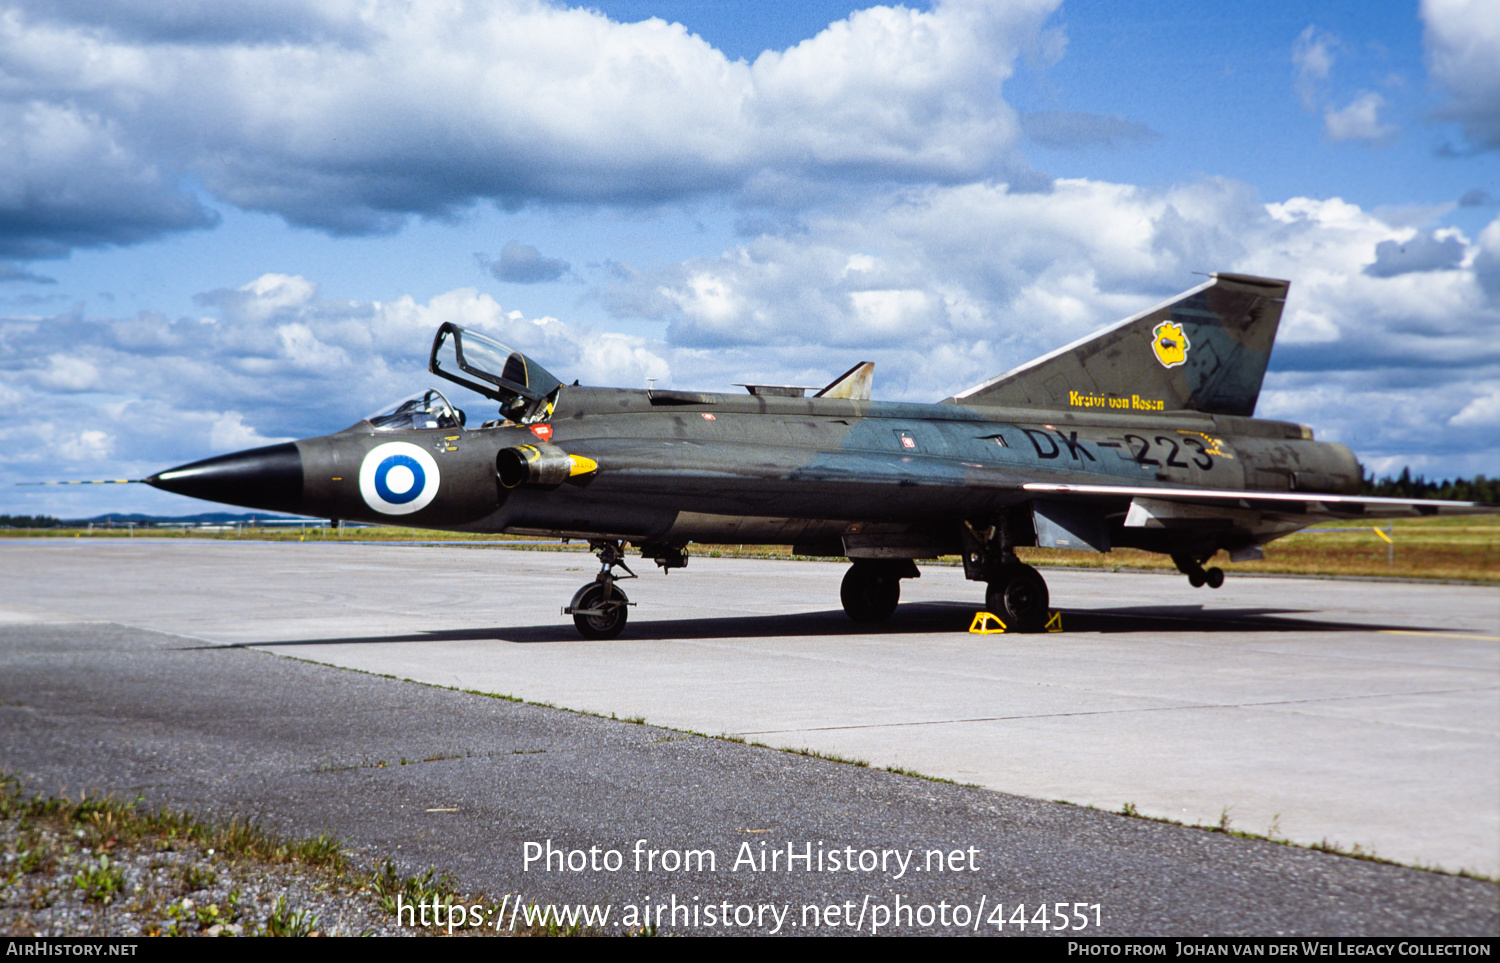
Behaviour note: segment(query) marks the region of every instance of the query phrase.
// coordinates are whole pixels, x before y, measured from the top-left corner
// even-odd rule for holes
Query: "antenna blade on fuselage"
[[[874,366],[874,362],[860,362],[816,393],[814,397],[831,398],[866,401],[870,401]]]

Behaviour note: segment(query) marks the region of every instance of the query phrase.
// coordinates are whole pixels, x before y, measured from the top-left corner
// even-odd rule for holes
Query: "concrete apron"
[[[838,608],[842,564],[699,558],[667,579],[639,564],[640,580],[621,583],[636,605],[624,636],[610,642],[584,642],[558,608],[598,569],[593,557],[578,553],[334,543],[241,543],[136,539],[6,540],[0,548],[0,621],[98,619],[448,686],[836,755],[1025,795],[1206,825],[1364,852],[1408,864],[1500,875],[1500,588],[1390,582],[1232,577],[1222,590],[1192,589],[1180,575],[1046,571],[1066,631],[1045,636],[971,635],[965,631],[983,593],[956,568],[928,565],[921,579],[903,582],[903,604],[891,622],[872,631],[852,624]]]

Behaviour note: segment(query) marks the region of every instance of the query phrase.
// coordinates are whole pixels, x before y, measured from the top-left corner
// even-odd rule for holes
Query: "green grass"
[[[45,910],[66,896],[43,879],[60,871],[69,873],[69,889],[84,903],[135,917],[146,935],[199,935],[216,926],[246,935],[306,936],[319,930],[320,920],[313,910],[295,907],[282,895],[261,919],[241,899],[238,887],[217,903],[181,898],[218,884],[273,871],[311,874],[319,889],[333,889],[368,901],[372,919],[393,923],[398,898],[407,904],[498,905],[498,900],[464,890],[452,874],[432,868],[414,875],[404,875],[388,857],[366,870],[352,864],[341,841],[327,833],[288,839],[245,819],[211,820],[166,807],[145,807],[140,796],[128,802],[112,796],[32,796],[22,792],[19,777],[0,771],[0,906],[17,906],[13,897],[20,892],[33,911]],[[172,876],[171,893],[137,892],[128,884],[123,867],[134,853],[197,852],[197,858]],[[463,928],[479,935],[600,935],[580,930],[561,930],[553,923],[497,929],[476,918]],[[418,933],[444,933],[447,927],[434,927]]]

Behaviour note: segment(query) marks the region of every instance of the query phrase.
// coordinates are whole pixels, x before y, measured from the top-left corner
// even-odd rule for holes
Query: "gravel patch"
[[[93,838],[87,830],[25,816],[0,820],[0,934],[25,937],[64,936],[415,935],[413,930],[397,926],[368,884],[362,886],[340,874],[298,865],[276,865],[252,858],[230,857],[193,841],[152,836],[125,843]]]

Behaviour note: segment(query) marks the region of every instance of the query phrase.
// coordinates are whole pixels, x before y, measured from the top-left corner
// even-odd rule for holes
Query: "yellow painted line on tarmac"
[[[1500,641],[1500,636],[1481,635],[1468,633],[1455,633],[1407,630],[1379,630],[1383,634],[1411,635],[1456,638],[1489,641]]]

